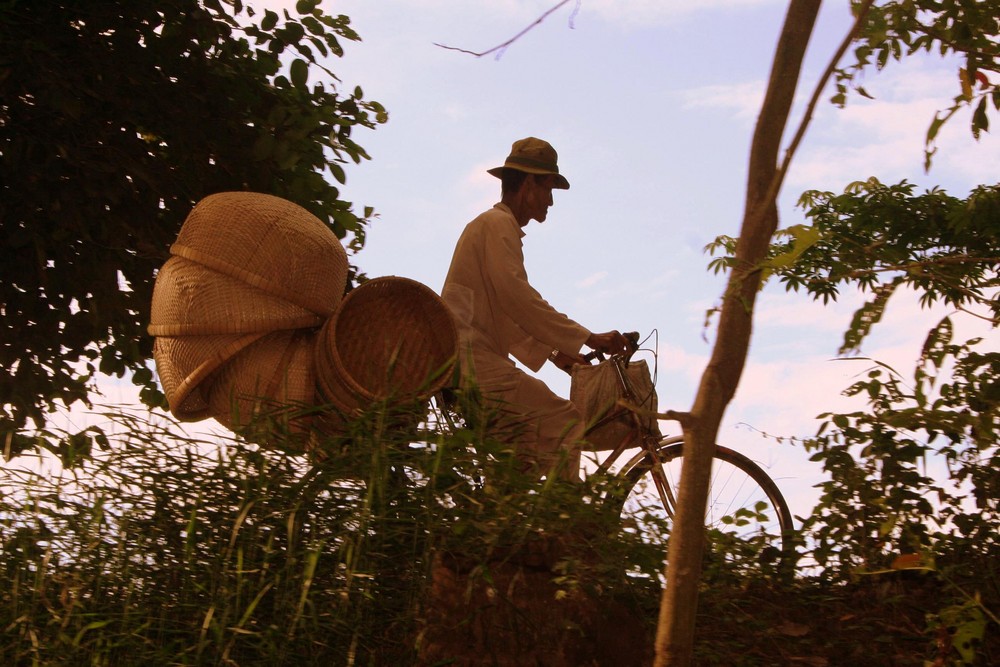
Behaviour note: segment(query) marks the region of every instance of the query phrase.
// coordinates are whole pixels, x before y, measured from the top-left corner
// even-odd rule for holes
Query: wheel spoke
[[[779,549],[790,549],[791,517],[784,500],[773,482],[760,467],[744,456],[731,450],[719,446],[715,454],[705,515],[706,526],[739,540],[760,542],[762,548],[769,546]],[[622,510],[623,518],[651,540],[665,540],[672,524],[682,460],[682,445],[674,439],[661,443],[655,455],[661,461],[660,472],[655,474],[650,464],[653,454],[638,455],[621,471],[631,485]],[[660,489],[660,478],[667,485]]]

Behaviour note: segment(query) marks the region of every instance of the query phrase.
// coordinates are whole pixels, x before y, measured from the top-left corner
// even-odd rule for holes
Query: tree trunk
[[[794,96],[801,65],[820,6],[820,0],[791,0],[777,47],[768,87],[751,146],[747,195],[743,221],[735,254],[736,260],[722,302],[718,331],[711,359],[703,375],[688,423],[684,429],[684,458],[677,510],[668,551],[667,580],[661,603],[656,644],[656,666],[685,666],[691,663],[698,590],[704,541],[704,519],[715,439],[726,407],[734,395],[745,364],[751,334],[753,309],[761,278],[759,269],[777,225],[778,157],[781,140]]]

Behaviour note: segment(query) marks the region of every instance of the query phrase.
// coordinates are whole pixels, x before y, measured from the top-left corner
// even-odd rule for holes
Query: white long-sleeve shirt
[[[505,204],[498,204],[469,222],[458,241],[442,292],[442,297],[456,318],[460,339],[475,350],[489,351],[505,358],[512,355],[532,371],[539,370],[553,350],[576,354],[591,334],[588,330],[554,308],[529,284],[524,265],[522,239],[524,233],[510,209]]]

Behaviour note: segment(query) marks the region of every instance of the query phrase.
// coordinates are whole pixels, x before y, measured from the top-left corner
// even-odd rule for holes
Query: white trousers
[[[573,403],[553,393],[545,383],[521,370],[508,358],[472,348],[472,354],[463,358],[462,389],[477,388],[482,397],[484,411],[494,419],[492,434],[502,441],[511,443],[519,460],[523,462],[525,469],[535,469],[543,475],[564,459],[563,476],[568,479],[579,479],[581,440],[585,429],[581,414]]]

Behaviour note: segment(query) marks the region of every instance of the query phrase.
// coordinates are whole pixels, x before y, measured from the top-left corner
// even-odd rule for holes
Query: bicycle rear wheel
[[[794,548],[792,515],[778,487],[760,466],[744,455],[722,446],[717,446],[714,457],[705,522],[715,539],[738,540],[729,544],[751,545],[758,553],[785,556],[791,554]],[[653,463],[647,453],[641,451],[621,469],[624,486],[619,497],[623,504],[621,514],[629,528],[642,532],[645,539],[667,541],[673,520],[683,453],[682,437],[670,437],[659,442],[657,453],[667,486],[665,507],[653,479]]]

